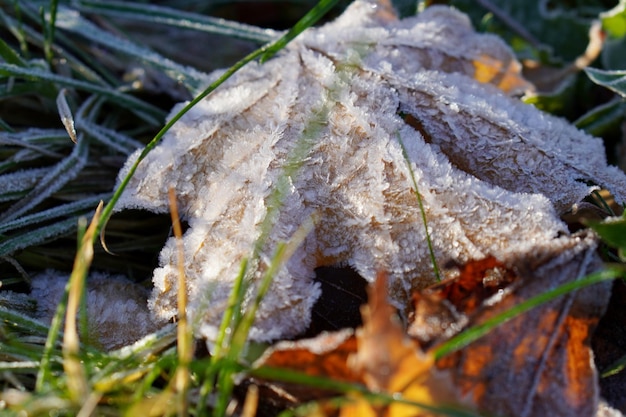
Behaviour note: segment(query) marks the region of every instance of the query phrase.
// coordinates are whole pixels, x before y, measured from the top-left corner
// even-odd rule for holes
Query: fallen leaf
[[[446,7],[430,7],[416,17],[395,20],[383,5],[356,0],[339,19],[325,26],[307,31],[267,64],[249,64],[205,100],[191,109],[141,162],[117,208],[140,208],[161,212],[168,211],[167,190],[174,186],[180,199],[180,210],[190,226],[183,238],[188,282],[190,321],[199,323],[195,335],[213,343],[230,291],[243,259],[259,254],[252,264],[246,304],[251,300],[279,242],[288,241],[304,219],[316,217],[315,228],[291,258],[279,269],[258,311],[249,336],[252,340],[265,341],[296,336],[307,329],[321,287],[314,281],[314,268],[329,265],[348,265],[369,282],[374,282],[377,270],[388,271],[392,304],[402,309],[407,305],[414,290],[433,284],[438,279],[430,254],[429,238],[435,263],[441,265],[451,260],[460,264],[491,255],[506,264],[533,251],[571,250],[572,238],[557,213],[567,211],[600,185],[611,191],[619,203],[625,200],[626,176],[616,168],[607,166],[602,142],[551,116],[506,95],[496,85],[509,89],[522,82],[515,72],[514,55],[497,37],[475,33],[465,15]],[[176,317],[177,272],[174,239],[169,240],[160,254],[160,267],[155,270],[151,310],[162,320]],[[262,222],[269,215],[275,222],[259,247]],[[119,175],[123,179],[138,156],[134,154]],[[273,198],[279,185],[283,193],[279,204]],[[415,193],[423,200],[423,217]]]
[[[462,396],[469,396],[481,412],[524,417],[531,416],[593,416],[598,406],[597,376],[590,348],[591,335],[606,306],[610,292],[610,283],[603,283],[562,297],[538,307],[501,325],[491,332],[463,349],[438,361],[437,365],[440,369],[449,371]],[[591,234],[582,234],[577,241],[571,241],[560,248],[535,253],[534,257],[519,260],[512,268],[517,272],[519,281],[512,290],[480,306],[460,328],[478,325],[536,295],[597,270],[602,266],[595,252],[596,242]],[[461,308],[459,315],[468,313]]]
[[[415,405],[407,404],[406,401],[434,407],[444,405],[449,406],[460,402],[448,372],[438,370],[434,365],[435,361],[432,354],[424,353],[418,345],[406,335],[394,308],[388,302],[386,274],[381,273],[369,291],[368,303],[362,307],[363,325],[355,334],[350,329],[332,333],[323,333],[315,338],[294,342],[279,342],[264,354],[254,367],[276,367],[299,371],[311,376],[322,376],[333,380],[361,384],[372,392],[385,394],[397,400],[382,405],[371,399],[365,399],[358,390],[347,393],[347,400],[339,408],[339,416],[363,416],[386,415],[391,417],[414,416],[432,416],[437,414]],[[314,389],[305,385],[251,379],[247,381],[282,393],[282,406],[295,405],[303,401],[322,400],[338,393],[326,390]],[[325,415],[335,408],[331,404],[322,402],[317,412]],[[406,402],[398,402],[399,398]]]
[[[287,369],[294,371],[298,371],[310,376],[318,376],[331,378],[336,381],[363,383],[362,376],[348,365],[348,358],[357,351],[356,338],[352,329],[345,329],[340,331],[330,333],[324,332],[311,339],[305,339],[298,341],[283,341],[276,344],[266,351],[263,356],[256,361],[254,368],[269,367]],[[258,385],[266,408],[268,404],[275,409],[274,415],[279,411],[308,401],[328,398],[339,393],[331,389],[314,388],[308,385],[251,377],[241,382],[245,386],[251,384]]]
[[[386,274],[379,273],[378,278],[370,289],[368,304],[362,308],[364,326],[357,331],[357,351],[351,362],[354,369],[363,374],[363,378],[368,388],[375,392],[383,392],[405,400],[432,406],[459,403],[459,397],[448,372],[438,371],[434,365],[434,356],[430,353],[424,353],[418,344],[408,338],[393,307],[388,303],[387,280]],[[386,407],[385,414],[391,417],[412,416],[432,416],[437,414],[416,406],[398,402],[393,402]],[[379,415],[372,408],[371,402],[361,398],[354,402],[343,405],[340,416]]]
[[[448,339],[466,326],[475,312],[484,306],[484,302],[495,295],[502,295],[506,291],[510,291],[513,283],[517,278],[512,270],[492,256],[480,260],[470,261],[458,267],[458,276],[414,293],[412,299],[412,306],[413,310],[409,315],[408,334],[421,342],[423,347],[431,346],[434,341]]]

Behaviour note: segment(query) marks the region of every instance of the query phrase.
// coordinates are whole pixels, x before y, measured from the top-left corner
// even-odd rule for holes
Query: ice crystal
[[[174,187],[189,228],[183,238],[190,313],[201,323],[197,334],[212,340],[242,260],[250,255],[261,232],[259,226],[274,203],[272,192],[278,184],[288,179],[273,227],[263,245],[251,279],[251,295],[278,242],[287,241],[304,221],[315,216],[315,227],[293,256],[282,266],[258,312],[250,337],[261,341],[295,335],[307,328],[312,307],[321,292],[313,280],[316,266],[348,264],[371,282],[379,269],[389,272],[392,300],[401,306],[413,289],[426,286],[435,280],[416,192],[421,195],[437,262],[464,261],[492,255],[505,262],[526,254],[561,245],[571,237],[557,215],[587,195],[596,185],[608,188],[622,202],[626,188],[626,177],[616,169],[607,166],[601,141],[584,134],[562,120],[543,113],[510,96],[530,87],[519,75],[519,65],[506,45],[494,36],[474,33],[467,17],[450,8],[431,7],[412,19],[396,20],[384,6],[356,0],[336,22],[306,32],[276,58],[264,64],[250,64],[183,117],[141,164],[120,202],[119,208],[141,208],[163,213],[168,210],[167,188]],[[176,315],[177,260],[173,238],[163,248],[153,280],[155,288],[149,305],[157,317],[170,318]],[[307,154],[295,162],[296,170],[284,170],[298,152]],[[120,174],[121,179],[138,156],[133,154]],[[410,174],[414,173],[418,190],[413,189]]]

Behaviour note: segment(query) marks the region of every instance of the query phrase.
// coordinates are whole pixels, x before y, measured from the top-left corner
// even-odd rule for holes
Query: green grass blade
[[[483,323],[472,327],[453,337],[435,348],[433,354],[437,360],[466,346],[485,335],[495,328],[520,315],[543,304],[558,298],[564,295],[601,282],[612,280],[622,277],[626,277],[626,272],[623,268],[611,267],[609,269],[591,274],[578,280],[566,283],[554,289],[547,291],[522,302],[508,310],[501,313],[489,319]]]
[[[26,61],[23,60],[20,55],[9,46],[4,40],[0,38],[0,58],[4,59],[7,63],[20,66],[26,66]]]
[[[601,378],[606,378],[617,374],[623,371],[626,367],[626,355],[620,358],[607,367],[601,374]]]
[[[76,3],[79,11],[95,13],[99,15],[106,15],[163,24],[205,32],[218,34],[230,37],[253,41],[262,44],[273,41],[280,36],[279,32],[269,29],[263,29],[253,26],[217,18],[187,12],[163,6],[130,2],[108,1],[96,1],[82,0]]]
[[[44,54],[48,62],[51,63],[53,58],[52,45],[54,44],[54,40],[56,25],[58,6],[58,0],[50,0],[50,8],[48,20],[44,18],[44,22],[43,22],[45,38],[44,39]]]
[[[266,367],[261,367],[249,371],[250,375],[261,379],[279,381],[307,387],[339,392],[346,394],[355,392],[361,394],[365,400],[377,405],[387,405],[393,403],[399,403],[409,405],[429,411],[438,415],[453,417],[477,417],[481,415],[470,410],[462,409],[458,407],[445,405],[432,405],[404,399],[402,396],[395,393],[372,392],[362,385],[355,383],[345,382],[325,377],[309,375],[301,372],[282,368]],[[345,403],[345,399],[337,399],[341,401],[337,404]],[[292,415],[290,411],[279,415]]]
[[[98,65],[93,69],[84,63],[93,61],[93,54],[88,54],[89,48],[85,52],[85,48],[78,45],[72,40],[63,35],[63,33],[56,32],[55,36],[56,42],[51,45],[52,53],[59,57],[63,58],[70,68],[85,79],[100,85],[116,85],[120,81],[103,65]],[[15,37],[25,42],[29,42],[39,48],[44,48],[45,40],[45,36],[35,29],[5,14],[0,7],[0,17],[5,23]],[[32,21],[37,21],[37,13],[28,6],[23,9],[25,16],[29,17]]]
[[[0,320],[11,328],[19,329],[33,335],[42,336],[48,335],[49,326],[45,325],[37,320],[8,308],[0,306]]]
[[[429,230],[425,210],[420,192],[418,186],[414,171],[413,171],[407,151],[399,132],[398,131],[397,137],[402,150],[403,157],[407,165],[415,192],[425,232],[433,272],[437,281],[441,281],[441,275],[434,252],[432,241]]]

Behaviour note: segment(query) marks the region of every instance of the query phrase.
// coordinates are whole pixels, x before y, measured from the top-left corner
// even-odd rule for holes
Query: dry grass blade
[[[85,279],[93,258],[93,236],[96,230],[103,204],[101,201],[89,226],[81,239],[75,260],[74,267],[70,276],[68,301],[66,314],[63,345],[64,369],[67,376],[68,389],[71,399],[77,403],[81,403],[87,399],[89,391],[86,373],[79,356],[80,350],[80,344],[76,319],[81,299],[84,295]]]
[[[72,142],[77,143],[77,139],[75,125],[73,116],[66,98],[67,89],[61,89],[58,95],[56,101],[59,112],[60,117],[63,124]]]
[[[178,259],[178,321],[177,332],[178,354],[179,361],[174,380],[174,388],[177,395],[177,410],[180,417],[187,415],[188,406],[187,395],[190,383],[190,376],[189,365],[193,358],[193,341],[192,330],[189,326],[187,314],[187,289],[185,277],[184,262],[184,249],[182,239],[182,230],[180,222],[176,200],[175,190],[170,187],[169,194],[170,208],[174,235],[177,240],[176,246]]]

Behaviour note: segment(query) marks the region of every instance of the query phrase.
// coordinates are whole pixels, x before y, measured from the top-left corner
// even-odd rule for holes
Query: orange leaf
[[[379,273],[374,285],[370,287],[368,304],[362,308],[364,326],[357,331],[358,350],[352,362],[354,368],[362,373],[368,389],[394,395],[401,394],[402,399],[428,405],[459,403],[458,397],[447,372],[440,372],[434,366],[433,355],[423,352],[416,342],[407,337],[388,300],[386,274]],[[402,403],[392,402],[383,413],[391,417],[416,416],[429,416],[433,414],[419,407]],[[341,416],[376,415],[363,410],[373,407],[363,399],[355,403],[344,406],[341,410]]]
[[[610,282],[563,296],[538,307],[501,325],[485,336],[459,351],[438,361],[436,366],[451,372],[456,385],[464,396],[469,396],[483,412],[524,417],[549,415],[554,416],[594,416],[597,406],[598,388],[589,343],[592,332],[607,303],[610,292]],[[538,294],[599,269],[602,265],[594,254],[596,242],[588,235],[582,235],[579,242],[565,243],[560,250],[538,251],[516,261],[514,266],[520,281],[500,298],[482,304],[469,319],[468,327],[480,324]]]

